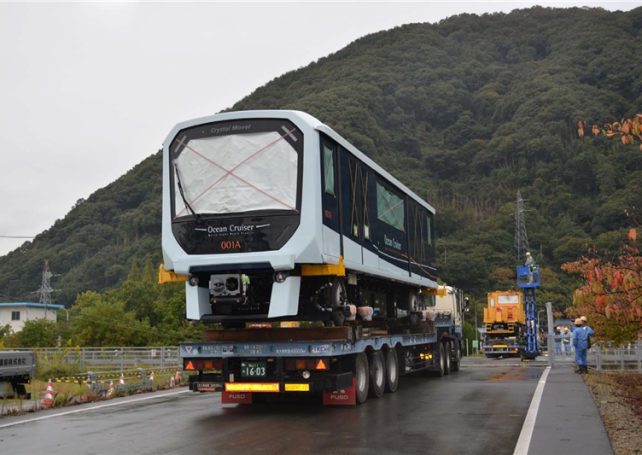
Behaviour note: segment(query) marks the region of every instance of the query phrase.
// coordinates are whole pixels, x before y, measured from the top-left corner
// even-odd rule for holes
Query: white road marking
[[[53,418],[68,415],[80,413],[94,410],[127,404],[172,396],[188,392],[190,392],[189,388],[183,390],[171,392],[160,395],[158,394],[121,401],[97,405],[80,409],[71,410],[34,418],[22,420],[16,422],[0,425],[0,429],[14,426]]]
[[[537,386],[530,405],[516,446],[513,455],[527,455],[530,445],[536,419],[547,378],[551,368],[549,365],[544,371],[541,376]]]

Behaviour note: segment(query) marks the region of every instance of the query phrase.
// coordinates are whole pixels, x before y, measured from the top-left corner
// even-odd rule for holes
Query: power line
[[[0,238],[17,239],[31,239],[36,237],[34,236],[26,236],[8,235],[0,235]]]

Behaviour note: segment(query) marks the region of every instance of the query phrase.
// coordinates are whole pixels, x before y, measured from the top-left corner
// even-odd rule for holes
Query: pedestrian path
[[[613,451],[598,410],[587,386],[579,374],[574,373],[573,365],[565,364],[557,364],[554,368],[545,370],[538,386],[539,392],[539,405],[535,411],[535,416],[529,409],[529,414],[532,418],[530,439],[527,444],[519,444],[525,442],[522,437],[528,423],[528,415],[514,455],[612,455]],[[537,399],[538,391],[536,391],[533,402]]]

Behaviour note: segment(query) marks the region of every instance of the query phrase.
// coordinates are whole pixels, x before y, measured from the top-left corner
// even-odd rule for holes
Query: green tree
[[[85,346],[145,346],[154,340],[154,331],[147,321],[141,321],[136,318],[134,312],[126,311],[124,302],[116,300],[108,294],[102,295],[91,291],[87,291],[79,296],[73,308],[73,313],[71,321],[71,331],[74,344]]]
[[[42,318],[25,321],[23,329],[13,335],[11,343],[14,347],[56,347],[60,331],[57,322]]]

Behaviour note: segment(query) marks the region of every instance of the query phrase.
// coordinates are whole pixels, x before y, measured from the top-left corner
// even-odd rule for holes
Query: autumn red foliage
[[[642,114],[637,114],[631,118],[623,117],[620,121],[608,122],[600,126],[595,123],[591,124],[590,128],[592,136],[604,136],[608,138],[618,138],[622,144],[631,144],[640,143],[640,150],[642,150]],[[585,131],[589,126],[582,120],[578,120],[577,127],[578,137],[585,137]]]
[[[619,344],[635,341],[642,333],[642,259],[638,242],[636,229],[630,229],[628,238],[619,254],[610,259],[600,256],[597,251],[590,251],[588,255],[581,258],[577,261],[563,264],[562,268],[565,272],[579,274],[584,283],[574,291],[573,306],[568,312],[573,316],[586,315],[598,338],[609,340]]]

